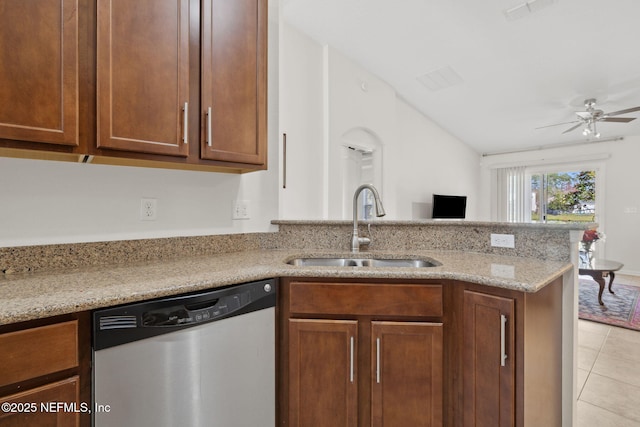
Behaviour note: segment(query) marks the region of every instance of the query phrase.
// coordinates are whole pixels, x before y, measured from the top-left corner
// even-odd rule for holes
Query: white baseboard
[[[619,274],[635,276],[640,276],[640,271],[627,270],[623,268],[618,272]]]

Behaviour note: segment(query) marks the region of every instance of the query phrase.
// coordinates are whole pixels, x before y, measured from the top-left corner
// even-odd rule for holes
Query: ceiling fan
[[[585,99],[584,104],[587,110],[574,113],[577,115],[578,120],[540,127],[538,129],[561,125],[577,123],[577,124],[564,131],[563,134],[570,132],[584,125],[583,131],[583,135],[587,136],[592,135],[598,139],[600,135],[596,128],[596,122],[606,122],[627,123],[637,119],[632,117],[613,117],[619,115],[637,111],[640,111],[640,106],[607,113],[602,110],[596,108],[596,98]]]

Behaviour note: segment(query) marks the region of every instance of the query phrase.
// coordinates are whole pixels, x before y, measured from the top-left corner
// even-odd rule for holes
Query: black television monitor
[[[466,196],[461,196],[445,195],[433,194],[433,204],[432,219],[464,219],[466,212]]]

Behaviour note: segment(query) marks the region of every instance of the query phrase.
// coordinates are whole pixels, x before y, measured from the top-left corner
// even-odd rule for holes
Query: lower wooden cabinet
[[[442,324],[437,323],[377,321],[367,322],[363,327],[371,329],[371,340],[368,346],[358,347],[358,321],[346,320],[289,319],[289,382],[290,392],[289,421],[291,426],[358,426],[358,395],[369,399],[371,411],[371,425],[376,427],[413,426],[442,426]],[[361,353],[370,360],[372,369],[368,372],[357,365]],[[359,382],[359,375],[369,375],[369,381]],[[370,390],[363,390],[359,383],[370,383]]]
[[[307,427],[395,427],[399,426],[560,427],[562,423],[562,280],[558,279],[534,294],[450,280],[440,281],[348,280],[304,279],[282,279],[279,296],[278,409],[278,426]]]
[[[70,427],[87,426],[91,425],[90,351],[90,319],[87,312],[53,318],[8,325],[0,327],[0,359],[2,363],[0,370],[0,403],[2,407],[0,414],[0,427],[24,426],[35,427]]]
[[[515,418],[515,395],[514,324],[513,326],[515,301],[513,299],[464,290],[463,368],[464,388],[464,425],[507,427],[513,426]]]
[[[0,427],[19,427],[58,426],[63,427],[80,426],[80,414],[83,410],[79,401],[80,381],[78,375],[67,379],[28,390],[24,392],[0,398],[0,403],[3,409],[0,413]]]
[[[281,289],[281,330],[280,364],[282,372],[287,372],[282,376],[280,396],[287,401],[281,406],[279,425],[302,427],[366,426],[389,427],[401,426],[428,427],[443,425],[443,353],[442,286],[438,283],[423,284],[405,283],[362,283],[315,281],[285,281]]]
[[[456,351],[458,364],[448,374],[452,381],[452,390],[461,390],[461,401],[453,401],[461,405],[458,410],[450,410],[450,425],[460,426],[523,427],[560,427],[562,423],[562,280],[558,279],[535,293],[518,292],[454,281],[455,306],[462,308],[462,322],[453,322],[451,342]],[[462,375],[456,378],[458,368]]]
[[[289,415],[290,425],[301,426],[353,426],[357,425],[358,386],[356,381],[358,373],[356,365],[357,359],[357,321],[290,319],[289,323],[290,355],[289,367],[290,395]]]
[[[371,426],[378,427],[410,426],[423,427],[443,426],[443,420],[443,362],[443,323],[373,321],[372,326],[371,355],[373,361],[371,376]]]

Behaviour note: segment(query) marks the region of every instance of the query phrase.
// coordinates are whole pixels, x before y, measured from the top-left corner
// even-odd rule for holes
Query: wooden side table
[[[604,305],[602,300],[602,296],[605,286],[604,276],[605,277],[609,276],[609,281],[608,288],[610,293],[614,294],[612,288],[612,284],[615,278],[615,274],[614,272],[619,270],[623,267],[622,263],[616,261],[601,259],[592,259],[589,263],[582,261],[579,264],[579,275],[589,275],[599,284],[600,290],[599,288],[598,300],[600,305]]]

